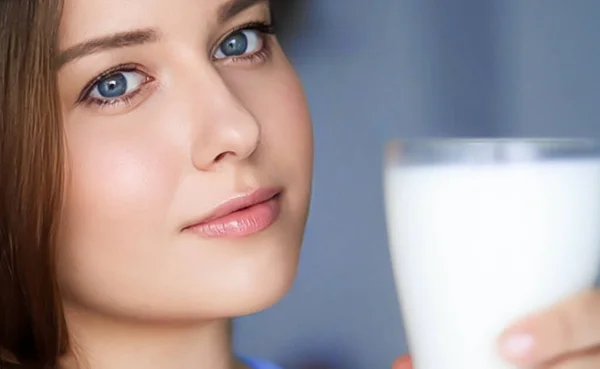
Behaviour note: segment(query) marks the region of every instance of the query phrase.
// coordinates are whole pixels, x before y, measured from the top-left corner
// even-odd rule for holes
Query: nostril
[[[215,157],[214,161],[217,162],[221,161],[228,153],[226,152],[222,152],[224,153],[221,153]]]

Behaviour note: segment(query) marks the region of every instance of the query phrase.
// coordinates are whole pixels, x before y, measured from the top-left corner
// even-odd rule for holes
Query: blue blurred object
[[[281,369],[280,367],[270,362],[259,359],[253,358],[242,358],[242,361],[253,369]]]

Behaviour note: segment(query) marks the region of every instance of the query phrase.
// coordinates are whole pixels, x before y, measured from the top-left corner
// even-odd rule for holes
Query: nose
[[[193,143],[192,154],[192,161],[198,170],[210,171],[227,163],[242,161],[250,157],[258,147],[261,135],[260,125],[254,116],[221,77],[217,75],[212,77],[210,83],[205,84],[208,92],[203,95],[207,98],[197,107],[196,111],[201,110],[195,117],[204,121],[197,123],[203,127],[199,130]]]

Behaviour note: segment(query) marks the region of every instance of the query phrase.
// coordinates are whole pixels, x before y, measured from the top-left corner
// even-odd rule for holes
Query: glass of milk
[[[550,306],[571,295],[594,285],[600,256],[600,147],[596,142],[584,140],[520,139],[431,139],[433,140],[393,141],[386,148],[384,183],[387,226],[391,259],[409,347],[416,369],[516,369],[504,362],[497,353],[496,341],[501,332],[512,323],[528,314]]]

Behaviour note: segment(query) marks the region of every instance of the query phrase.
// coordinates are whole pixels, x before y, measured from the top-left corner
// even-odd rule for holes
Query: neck
[[[71,352],[63,357],[60,362],[60,369],[128,369],[132,368],[159,369],[169,368],[188,369],[210,368],[215,369],[241,369],[246,367],[233,356],[230,320],[226,319],[208,321],[192,325],[184,325],[168,324],[152,325],[135,322],[112,321],[101,318],[68,314],[67,321],[70,338]]]

